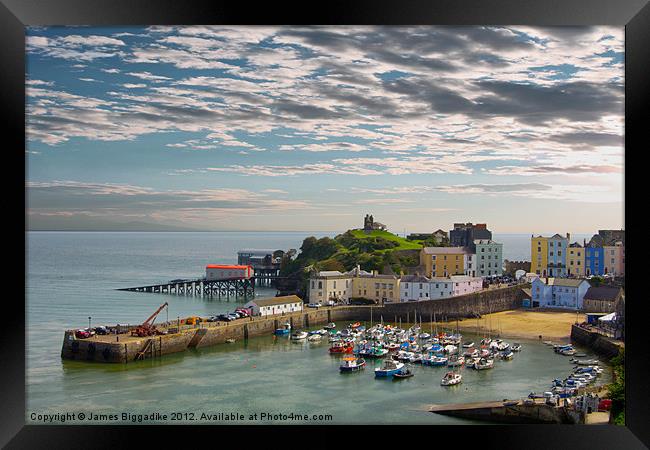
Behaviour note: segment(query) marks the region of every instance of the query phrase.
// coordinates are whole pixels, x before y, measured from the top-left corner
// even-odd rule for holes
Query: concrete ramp
[[[205,328],[199,328],[188,344],[188,348],[195,348],[200,342],[207,333],[208,330]]]

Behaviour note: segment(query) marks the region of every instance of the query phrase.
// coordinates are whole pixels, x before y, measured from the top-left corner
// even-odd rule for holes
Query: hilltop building
[[[375,222],[373,216],[367,214],[364,219],[364,225],[363,230],[366,231],[380,230],[385,231],[387,227],[383,224],[378,222]]]

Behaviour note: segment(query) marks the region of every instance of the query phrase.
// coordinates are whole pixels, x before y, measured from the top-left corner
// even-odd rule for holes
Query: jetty
[[[521,400],[503,401],[492,401],[457,404],[436,405],[429,407],[429,412],[468,419],[486,421],[494,423],[513,423],[522,424],[545,423],[566,424],[585,423],[581,419],[580,414],[574,412],[571,406],[571,400],[565,399],[558,405],[547,404],[544,399],[531,399],[526,402]]]
[[[135,287],[121,288],[116,290],[126,291],[188,295],[238,297],[252,297],[255,293],[255,278],[239,278],[215,280],[208,280],[204,277],[195,279],[178,279],[163,283]]]

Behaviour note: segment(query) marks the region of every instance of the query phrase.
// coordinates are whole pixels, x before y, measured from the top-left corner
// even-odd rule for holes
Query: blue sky
[[[623,28],[602,27],[266,27],[196,26],[125,28],[57,27],[27,29],[27,164],[28,219],[30,228],[66,228],[71,224],[105,228],[132,221],[213,230],[342,230],[358,226],[367,212],[396,232],[448,229],[458,221],[487,222],[495,232],[558,232],[589,233],[600,228],[623,228]]]

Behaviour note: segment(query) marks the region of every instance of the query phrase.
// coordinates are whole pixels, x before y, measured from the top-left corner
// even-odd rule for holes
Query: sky
[[[396,233],[450,230],[454,222],[481,222],[497,233],[591,233],[598,229],[623,228],[624,88],[624,31],[622,27],[412,27],[356,26],[304,27],[222,26],[154,27],[133,28],[63,27],[31,27],[27,29],[27,175],[27,217],[29,229],[112,229],[131,222],[209,230],[334,231],[361,227],[367,213]]]

